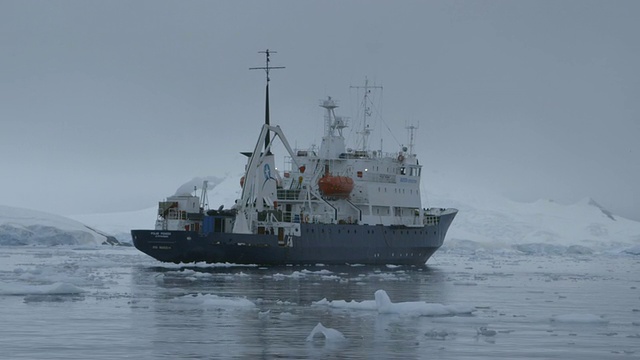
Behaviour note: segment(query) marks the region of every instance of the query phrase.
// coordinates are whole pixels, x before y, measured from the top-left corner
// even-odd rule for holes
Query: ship
[[[187,263],[195,262],[270,265],[323,264],[328,265],[365,264],[423,265],[442,246],[448,229],[459,210],[452,208],[422,208],[420,183],[423,168],[414,152],[413,133],[416,127],[408,127],[411,131],[409,147],[403,146],[394,152],[367,149],[366,141],[370,131],[367,121],[368,111],[364,110],[361,145],[355,149],[347,146],[343,131],[348,125],[348,119],[336,115],[337,101],[329,97],[320,101],[320,105],[324,110],[324,133],[319,148],[293,149],[281,128],[270,124],[269,113],[269,71],[280,67],[271,67],[269,57],[273,52],[266,50],[266,67],[251,69],[265,69],[267,76],[265,121],[258,136],[253,151],[244,153],[247,157],[244,175],[240,180],[241,196],[231,208],[206,209],[207,182],[203,183],[200,195],[196,193],[170,196],[159,203],[155,229],[131,230],[133,244],[140,251],[162,262]],[[284,169],[276,169],[276,154],[271,151],[277,141],[284,150]],[[369,94],[374,87],[365,80],[363,104],[367,104]]]

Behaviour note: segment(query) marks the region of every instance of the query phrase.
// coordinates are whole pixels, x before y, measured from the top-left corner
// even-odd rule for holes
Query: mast
[[[418,126],[412,124],[406,127],[409,133],[409,153],[410,155],[414,155],[414,147],[415,141],[414,136],[415,132],[418,128]]]
[[[266,60],[264,67],[253,67],[248,69],[253,70],[265,70],[266,76],[266,89],[265,112],[265,124],[270,126],[269,105],[269,86],[270,78],[269,74],[271,69],[283,69],[286,67],[274,67],[270,66],[270,55],[278,52],[274,51],[270,51],[268,48],[264,51],[257,52],[265,54]],[[269,144],[269,137],[270,135],[268,131],[265,138],[265,148],[270,155]]]
[[[371,116],[371,110],[369,106],[369,100],[368,96],[372,89],[383,89],[383,86],[370,86],[369,82],[367,77],[365,77],[365,82],[364,86],[350,86],[350,88],[360,89],[364,89],[363,110],[363,126],[362,131],[357,133],[362,134],[362,150],[367,152],[367,145],[368,137],[371,131],[367,122],[367,117]]]

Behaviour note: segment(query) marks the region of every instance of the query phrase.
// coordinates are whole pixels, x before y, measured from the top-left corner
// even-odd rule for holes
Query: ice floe
[[[563,314],[561,315],[555,315],[551,317],[551,322],[564,323],[571,323],[590,324],[588,323],[597,324],[603,324],[609,321],[598,315],[592,314]]]
[[[401,314],[408,315],[431,316],[440,316],[464,314],[471,314],[475,309],[472,307],[464,305],[446,305],[434,303],[429,303],[417,301],[392,303],[386,291],[382,290],[377,290],[375,293],[375,299],[378,313],[385,314]]]
[[[325,298],[319,301],[311,303],[315,306],[327,306],[332,308],[354,310],[363,310],[376,311],[381,314],[394,314],[416,316],[442,316],[468,314],[472,314],[475,308],[465,305],[447,305],[417,301],[393,303],[389,297],[385,290],[377,290],[374,295],[375,300],[364,300],[359,302],[354,300],[349,301],[341,300],[336,300],[330,301]]]
[[[84,293],[85,290],[68,283],[58,282],[53,284],[43,285],[11,284],[9,283],[0,283],[0,295],[17,295],[21,296],[28,295],[54,295],[77,294]]]
[[[342,341],[346,340],[345,336],[341,332],[337,330],[332,328],[328,328],[324,326],[319,322],[313,329],[306,339],[306,341],[312,341],[318,335],[323,336],[326,341]]]
[[[173,299],[174,302],[179,303],[202,306],[202,307],[210,309],[226,310],[241,309],[255,309],[256,307],[255,303],[245,298],[239,297],[224,297],[212,294],[200,294],[194,294],[186,295]]]

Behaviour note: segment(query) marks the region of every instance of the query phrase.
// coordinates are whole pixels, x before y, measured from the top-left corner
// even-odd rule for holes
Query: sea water
[[[436,253],[424,267],[394,266],[294,266],[270,267],[217,264],[176,265],[160,263],[128,247],[73,248],[69,247],[0,247],[0,359],[203,359],[342,358],[365,359],[508,359],[519,358],[554,359],[628,359],[640,357],[640,257],[602,254],[565,256],[552,255]],[[374,297],[382,289],[394,305],[382,312]],[[424,310],[438,308],[455,309],[450,313],[440,314]]]

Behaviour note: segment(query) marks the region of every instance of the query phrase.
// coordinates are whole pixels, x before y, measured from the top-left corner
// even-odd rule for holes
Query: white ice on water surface
[[[472,307],[464,305],[447,305],[423,302],[417,301],[392,303],[386,291],[382,290],[377,290],[375,293],[375,300],[378,312],[382,314],[395,314],[408,315],[431,316],[442,316],[464,314],[471,314],[475,309]]]
[[[337,330],[332,328],[328,328],[322,325],[322,323],[318,323],[313,329],[306,339],[306,341],[313,341],[316,335],[323,336],[326,341],[341,341],[346,340],[345,336],[341,332]]]
[[[312,305],[319,306],[326,306],[331,308],[351,310],[366,310],[377,311],[377,306],[375,300],[364,300],[359,302],[355,300],[345,301],[347,300],[328,300],[325,298],[321,299],[321,300],[313,302]]]
[[[51,284],[43,285],[13,284],[0,282],[0,295],[14,295],[18,296],[31,295],[54,295],[75,294],[79,294],[86,291],[72,284],[59,282]]]
[[[332,308],[352,310],[367,310],[376,311],[380,314],[391,314],[415,316],[446,316],[453,315],[472,314],[475,308],[465,305],[447,305],[417,301],[393,303],[385,290],[379,289],[374,294],[375,300],[364,300],[359,302],[354,300],[349,301],[341,300],[336,300],[330,301],[325,298],[321,300],[311,303],[317,306],[327,306]]]
[[[640,351],[637,343],[640,323],[635,268],[639,260],[632,256],[587,255],[578,257],[534,256],[519,254],[441,254],[429,269],[392,266],[362,267],[277,267],[183,266],[159,263],[128,247],[81,250],[71,247],[6,247],[0,254],[0,317],[6,327],[0,328],[0,344],[7,358],[42,358],[53,345],[59,357],[81,358],[90,346],[102,358],[124,357],[159,358],[210,357],[213,352],[226,359],[243,352],[250,358],[422,358],[432,350],[437,350],[436,358],[451,359],[473,356],[482,359],[491,359],[502,353],[505,358],[603,359],[620,354],[636,356]],[[21,342],[25,333],[29,334],[29,344]],[[455,286],[473,282],[474,286]],[[149,349],[158,351],[149,356]]]
[[[564,323],[592,324],[604,324],[609,322],[601,316],[593,314],[563,314],[561,315],[555,315],[551,317],[551,322]]]
[[[197,293],[199,294],[186,295],[176,298],[173,301],[177,303],[202,306],[203,308],[220,310],[243,309],[256,309],[256,304],[248,299],[240,297],[225,297],[212,294],[205,294]]]

